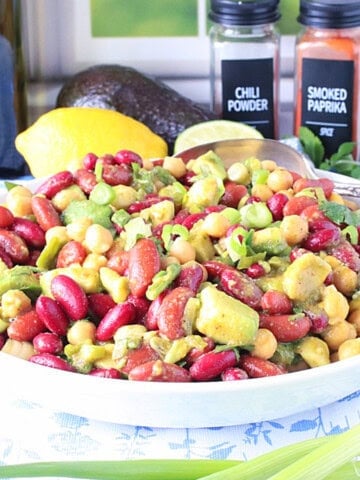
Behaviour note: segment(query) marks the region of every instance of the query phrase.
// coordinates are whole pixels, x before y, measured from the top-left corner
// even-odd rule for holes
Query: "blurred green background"
[[[92,37],[160,37],[165,36],[169,37],[198,36],[198,15],[197,0],[95,0],[90,0]],[[300,29],[296,20],[299,6],[299,0],[280,0],[280,6],[282,17],[279,23],[279,28],[282,34],[294,34]],[[207,22],[206,17],[199,22]],[[208,7],[210,2],[207,0]]]

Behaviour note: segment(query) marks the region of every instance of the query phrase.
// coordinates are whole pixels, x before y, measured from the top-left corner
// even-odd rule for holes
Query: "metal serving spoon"
[[[255,157],[261,160],[274,160],[278,165],[290,170],[292,170],[307,178],[317,179],[323,177],[330,178],[334,183],[336,192],[344,196],[360,198],[360,181],[353,180],[349,183],[349,177],[335,173],[322,170],[317,170],[309,159],[294,148],[286,144],[279,141],[268,139],[236,139],[232,140],[225,140],[212,142],[192,147],[176,154],[176,157],[182,158],[184,162],[194,159],[210,150],[214,151],[223,161],[227,167],[236,161],[242,161],[250,157]]]

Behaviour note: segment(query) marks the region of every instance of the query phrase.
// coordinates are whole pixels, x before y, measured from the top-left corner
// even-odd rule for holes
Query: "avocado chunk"
[[[190,168],[195,174],[200,175],[202,174],[207,175],[213,175],[218,177],[222,180],[226,179],[227,173],[223,163],[220,157],[214,152],[210,150],[206,153],[200,156],[192,162]]]
[[[267,255],[280,255],[284,254],[289,253],[290,249],[286,241],[280,228],[278,227],[269,227],[259,230],[255,231],[251,239],[251,246],[253,250],[257,253],[262,252],[266,252]]]
[[[62,216],[64,224],[67,225],[80,219],[85,218],[89,218],[95,223],[101,225],[106,228],[111,228],[112,225],[110,217],[113,215],[113,211],[109,205],[100,205],[96,203],[91,200],[76,200],[71,202],[67,208],[62,212]]]
[[[217,289],[214,285],[208,285],[201,291],[200,296],[201,306],[196,321],[196,327],[199,332],[211,338],[217,343],[236,346],[248,346],[253,344],[259,325],[259,316],[257,312],[245,304],[238,300]]]
[[[34,299],[41,293],[41,289],[38,275],[34,267],[24,266],[16,266],[10,269],[7,269],[1,272],[0,287],[0,296],[9,290],[15,289],[24,291],[30,298]]]
[[[167,142],[170,154],[173,150],[173,147],[178,134],[188,127],[198,123],[217,118],[215,114],[210,110],[181,95],[161,81],[155,78],[142,73],[133,68],[115,64],[103,64],[93,66],[77,73],[65,82],[58,95],[56,102],[56,107],[94,107],[115,110],[136,119],[149,127],[152,131],[160,136]]]

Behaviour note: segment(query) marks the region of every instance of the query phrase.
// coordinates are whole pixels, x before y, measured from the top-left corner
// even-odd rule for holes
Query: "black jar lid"
[[[258,25],[276,22],[281,16],[278,9],[279,0],[211,0],[211,9],[209,13],[209,19],[219,24],[232,25]]]
[[[300,23],[307,26],[338,29],[355,27],[360,25],[360,0],[300,0],[300,13],[298,17],[299,24]]]

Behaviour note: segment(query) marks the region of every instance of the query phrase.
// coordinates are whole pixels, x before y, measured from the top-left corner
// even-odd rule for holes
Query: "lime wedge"
[[[179,134],[175,142],[174,149],[174,153],[176,154],[191,147],[206,143],[211,142],[229,139],[254,138],[263,138],[263,135],[255,128],[244,123],[227,120],[219,119],[199,123],[187,128]]]

